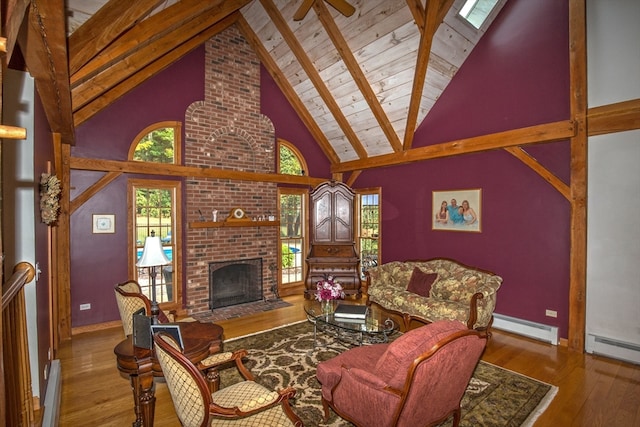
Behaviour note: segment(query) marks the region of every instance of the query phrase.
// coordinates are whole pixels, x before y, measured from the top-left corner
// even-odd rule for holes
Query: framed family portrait
[[[482,217],[481,210],[481,189],[468,189],[464,190],[456,190],[432,191],[432,230],[462,231],[469,232],[481,232]]]

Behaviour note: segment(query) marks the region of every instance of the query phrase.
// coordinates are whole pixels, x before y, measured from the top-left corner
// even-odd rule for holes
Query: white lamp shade
[[[165,254],[161,242],[160,237],[154,237],[150,236],[145,238],[145,243],[142,254],[136,265],[139,267],[150,267],[170,264],[171,262]]]

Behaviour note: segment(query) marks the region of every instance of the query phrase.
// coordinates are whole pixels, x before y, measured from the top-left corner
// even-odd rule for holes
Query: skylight
[[[500,0],[466,0],[466,1],[458,14],[477,29],[480,29],[498,2]]]

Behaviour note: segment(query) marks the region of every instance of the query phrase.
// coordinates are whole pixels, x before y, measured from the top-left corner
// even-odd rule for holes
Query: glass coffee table
[[[320,302],[313,300],[304,300],[304,309],[308,319],[314,326],[314,350],[316,346],[316,336],[319,331],[330,335],[345,343],[360,346],[364,344],[383,343],[388,342],[388,338],[398,329],[394,321],[385,315],[385,313],[375,307],[369,307],[365,319],[353,319],[337,318],[333,314],[323,314]],[[355,303],[347,301],[339,301],[339,304],[350,304],[354,305]]]

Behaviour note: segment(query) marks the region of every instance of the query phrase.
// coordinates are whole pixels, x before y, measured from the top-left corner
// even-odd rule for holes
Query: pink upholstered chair
[[[486,333],[467,329],[462,323],[454,321],[438,321],[407,332],[391,343],[352,348],[330,360],[320,363],[317,368],[317,377],[322,386],[322,399],[326,420],[329,416],[329,406],[341,417],[359,426],[429,426],[437,424],[453,415],[453,425],[458,426],[461,413],[460,402],[486,344]]]

